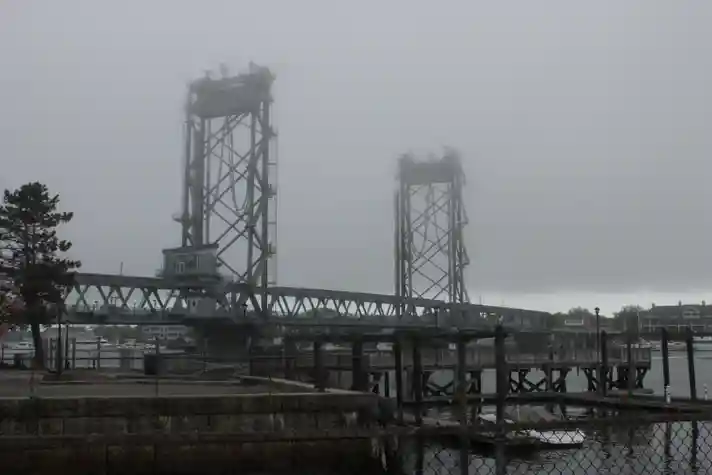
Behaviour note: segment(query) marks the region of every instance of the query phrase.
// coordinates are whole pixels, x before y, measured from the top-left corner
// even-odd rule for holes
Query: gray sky
[[[68,232],[87,271],[116,273],[122,260],[126,274],[152,274],[160,264],[160,249],[178,244],[180,231],[170,216],[180,208],[181,110],[187,81],[226,61],[235,71],[253,60],[275,70],[275,122],[279,132],[279,282],[283,285],[392,291],[392,198],[396,155],[406,151],[436,151],[449,144],[463,153],[468,180],[466,204],[470,218],[467,241],[472,261],[467,277],[471,293],[606,292],[673,292],[707,288],[712,282],[712,232],[711,197],[712,108],[711,3],[662,1],[528,2],[391,0],[349,3],[330,1],[50,1],[6,0],[0,3],[0,145],[0,187],[12,187],[31,180],[45,181],[77,215]]]

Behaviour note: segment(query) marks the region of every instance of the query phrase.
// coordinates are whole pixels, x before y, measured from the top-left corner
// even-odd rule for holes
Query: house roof
[[[690,304],[667,305],[655,306],[646,311],[641,313],[641,316],[664,317],[679,317],[686,311],[694,310],[703,315],[712,315],[712,305]]]

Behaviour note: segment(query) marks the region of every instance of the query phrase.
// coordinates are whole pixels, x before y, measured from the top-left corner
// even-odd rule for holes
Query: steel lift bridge
[[[80,273],[66,299],[67,321],[78,323],[141,324],[186,324],[198,320],[230,321],[236,323],[324,326],[483,328],[495,317],[510,321],[540,319],[548,315],[543,312],[469,304],[464,286],[464,269],[468,262],[462,235],[466,222],[462,196],[463,174],[458,155],[450,150],[440,158],[420,161],[409,155],[399,161],[395,235],[395,291],[393,295],[276,286],[276,154],[272,153],[275,134],[271,121],[273,75],[268,69],[251,63],[249,71],[232,77],[223,69],[221,78],[202,78],[190,83],[185,108],[184,160],[182,211],[174,217],[181,227],[181,247],[163,250],[163,267],[156,277]]]

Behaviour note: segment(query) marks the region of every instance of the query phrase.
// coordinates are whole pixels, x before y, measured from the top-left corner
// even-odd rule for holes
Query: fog
[[[180,228],[170,217],[180,208],[182,144],[181,119],[186,83],[225,62],[235,72],[251,61],[270,67],[276,74],[274,120],[279,136],[278,283],[285,285],[393,292],[393,196],[397,155],[409,151],[425,153],[451,146],[460,150],[467,176],[465,203],[471,220],[466,232],[471,264],[465,277],[473,301],[485,294],[487,303],[521,303],[521,296],[534,294],[603,295],[697,295],[710,301],[712,217],[710,213],[712,152],[712,58],[706,50],[712,39],[712,4],[656,0],[579,2],[563,1],[512,2],[399,0],[351,4],[322,0],[292,2],[202,1],[5,1],[0,4],[0,145],[0,189],[39,179],[61,195],[64,208],[77,214],[67,232],[86,271],[116,273],[152,275],[160,265],[160,249],[179,244]]]

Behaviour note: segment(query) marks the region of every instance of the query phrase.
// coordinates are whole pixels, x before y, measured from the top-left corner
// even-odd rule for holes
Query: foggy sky
[[[67,233],[87,272],[117,272],[122,261],[125,274],[152,275],[160,265],[160,249],[179,244],[180,230],[170,217],[179,210],[181,182],[181,111],[187,82],[224,62],[237,71],[252,60],[276,71],[274,120],[279,134],[279,190],[278,281],[282,285],[392,292],[393,230],[392,202],[396,157],[405,151],[430,152],[452,145],[462,153],[467,176],[466,205],[470,219],[466,237],[472,264],[467,275],[470,292],[672,292],[708,288],[712,282],[712,189],[712,59],[710,55],[712,2],[630,1],[366,1],[346,3],[326,0],[274,1],[4,1],[0,3],[0,189],[39,179],[61,194],[64,208],[77,214]]]

